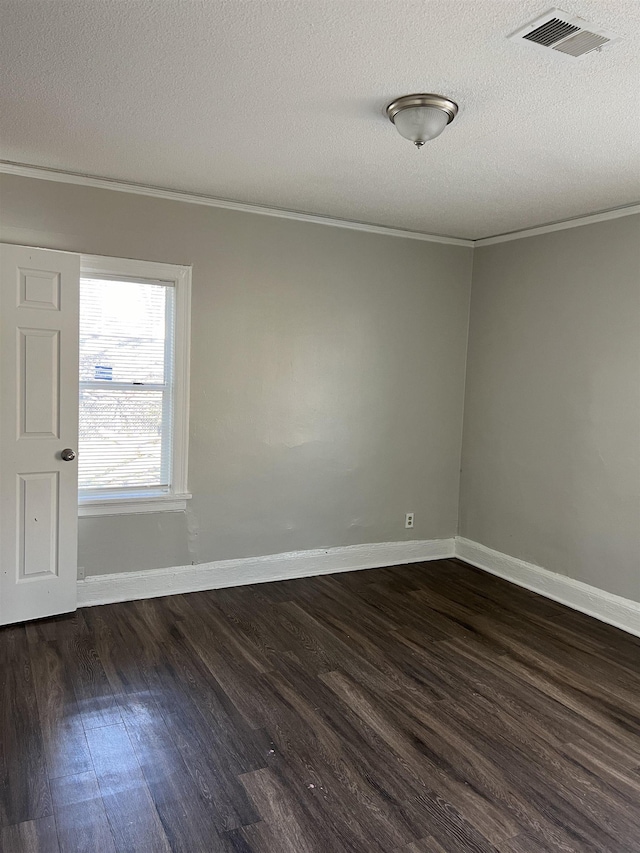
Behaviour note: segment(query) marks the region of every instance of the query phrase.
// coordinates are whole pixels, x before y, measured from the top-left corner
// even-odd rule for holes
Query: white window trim
[[[110,497],[79,499],[78,513],[80,517],[176,511],[185,511],[186,501],[192,497],[187,488],[188,464],[189,413],[190,375],[191,267],[154,262],[89,255],[81,255],[81,276],[102,275],[172,282],[175,289],[174,404],[172,472],[172,491],[167,494],[142,494],[138,497],[116,498]]]

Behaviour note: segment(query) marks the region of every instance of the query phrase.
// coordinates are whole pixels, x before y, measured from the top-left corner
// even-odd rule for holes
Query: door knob
[[[61,451],[61,456],[62,460],[67,462],[72,461],[76,458],[76,452],[69,448],[67,448]]]

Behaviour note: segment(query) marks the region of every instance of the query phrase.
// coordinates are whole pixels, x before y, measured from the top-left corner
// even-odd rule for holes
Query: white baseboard
[[[579,581],[553,572],[489,548],[470,540],[456,536],[455,545],[456,556],[463,561],[515,584],[526,588],[623,630],[640,637],[640,603],[613,594]]]
[[[92,576],[78,582],[78,607],[97,605],[226,587],[327,574],[362,569],[375,568],[454,557],[454,539],[448,539],[376,543],[285,553],[249,558],[220,561],[203,564]]]
[[[92,576],[78,582],[78,607],[97,605],[204,590],[419,562],[457,557],[465,562],[640,637],[640,603],[616,595],[499,552],[462,537],[449,539],[376,543],[294,552],[176,567]]]

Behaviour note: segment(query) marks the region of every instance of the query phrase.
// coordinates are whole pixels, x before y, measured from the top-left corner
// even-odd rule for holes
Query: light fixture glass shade
[[[396,127],[401,136],[420,146],[426,142],[435,138],[441,134],[449,122],[449,114],[440,108],[427,106],[419,106],[403,109],[396,113],[393,120]]]
[[[386,113],[391,122],[395,124],[397,131],[405,138],[412,141],[419,149],[428,141],[433,139],[440,135],[449,122],[453,121],[458,112],[458,105],[450,99],[444,96],[431,93],[418,93],[397,98],[387,106]]]

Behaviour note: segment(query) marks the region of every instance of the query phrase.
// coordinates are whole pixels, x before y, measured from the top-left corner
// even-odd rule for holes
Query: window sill
[[[78,517],[129,515],[147,513],[170,512],[185,511],[187,500],[191,498],[191,493],[141,498],[90,500],[79,503],[78,510]]]

